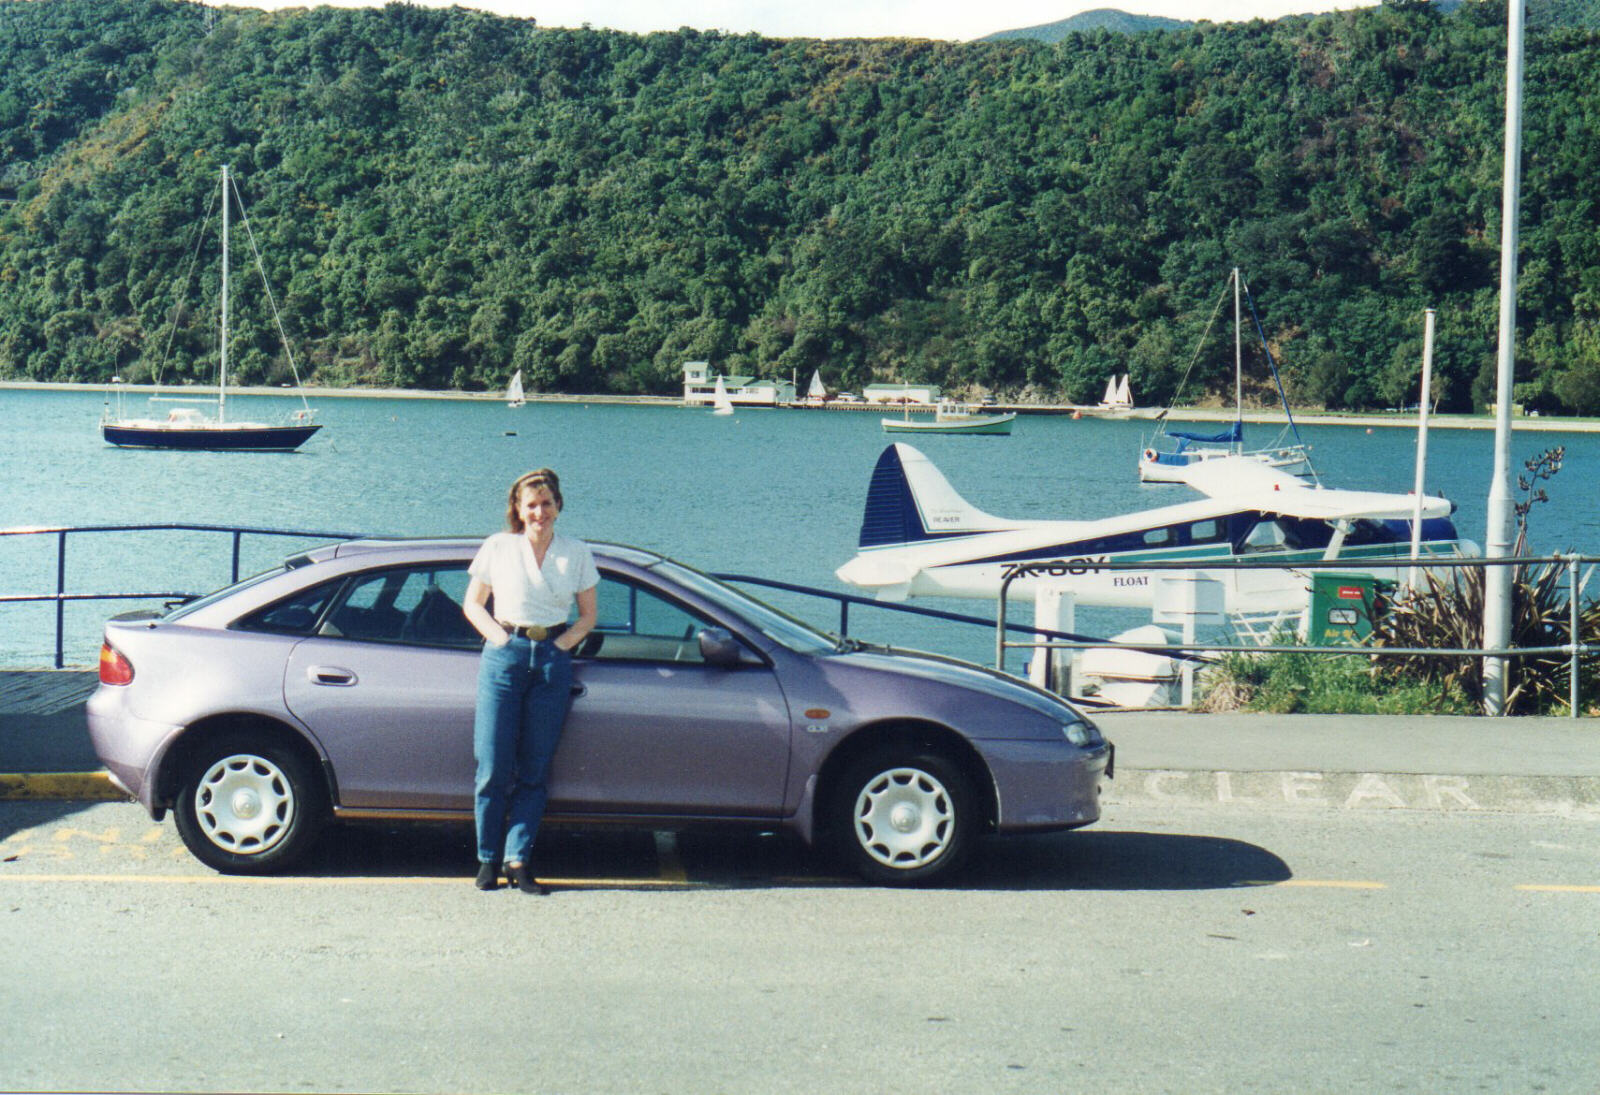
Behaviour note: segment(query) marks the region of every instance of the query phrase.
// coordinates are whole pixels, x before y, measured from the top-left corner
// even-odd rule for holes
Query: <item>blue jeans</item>
[[[562,731],[571,696],[572,654],[556,647],[551,639],[537,642],[514,636],[503,646],[485,645],[480,662],[475,713],[474,750],[477,764],[475,809],[479,862],[527,862],[547,801],[547,774]]]

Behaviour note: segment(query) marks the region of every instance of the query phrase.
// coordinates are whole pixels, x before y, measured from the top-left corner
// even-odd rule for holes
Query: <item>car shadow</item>
[[[1239,840],[1206,835],[1094,830],[982,839],[972,850],[966,867],[939,887],[952,890],[1045,891],[1222,889],[1284,882],[1294,875],[1288,865],[1270,850]],[[613,889],[677,886],[716,889],[850,887],[866,885],[787,833],[687,831],[668,838],[633,830],[547,828],[541,832],[533,859],[539,876],[558,887]],[[309,876],[470,878],[476,869],[475,840],[470,823],[397,823],[343,823],[330,829],[294,873]]]
[[[1243,841],[1200,834],[1179,834],[1095,829],[1068,833],[986,839],[977,849],[956,885],[962,888],[1025,890],[1186,890],[1231,888],[1285,882],[1294,874],[1279,856],[1260,846]]]
[[[100,804],[96,801],[16,798],[4,800],[4,809],[0,811],[0,843],[18,834],[59,821],[87,811]]]

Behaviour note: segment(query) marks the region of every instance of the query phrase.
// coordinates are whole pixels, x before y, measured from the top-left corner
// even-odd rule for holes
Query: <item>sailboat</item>
[[[1225,430],[1207,433],[1169,429],[1165,414],[1157,438],[1141,452],[1138,465],[1141,482],[1189,483],[1189,470],[1209,461],[1231,459],[1263,464],[1292,475],[1316,477],[1309,455],[1309,446],[1301,440],[1264,335],[1261,340],[1288,422],[1285,434],[1292,433],[1294,440],[1290,443],[1281,435],[1278,444],[1269,448],[1249,450],[1245,448],[1242,413],[1242,322],[1241,299],[1250,299],[1238,268],[1234,268],[1230,276],[1234,302],[1236,420]],[[1158,447],[1164,438],[1176,441],[1175,448]],[[1253,299],[1250,312],[1255,320]]]
[[[713,396],[713,415],[732,415],[734,411],[734,406],[728,394],[722,377],[719,375],[716,380],[715,389]]]
[[[104,441],[120,447],[224,451],[294,451],[322,427],[310,420],[314,413],[302,398],[302,409],[293,413],[287,424],[232,420],[227,417],[227,388],[229,353],[229,250],[231,198],[238,199],[226,164],[221,168],[221,304],[219,377],[214,413],[209,416],[193,407],[175,408],[164,418],[129,418],[122,415],[120,391],[118,413],[113,417],[108,404],[100,422]],[[182,402],[212,404],[213,400],[181,400],[157,395],[151,401]],[[285,339],[284,348],[293,372],[293,357]],[[265,276],[257,255],[257,267],[265,284]],[[268,288],[268,302],[273,302]]]
[[[805,401],[810,405],[820,405],[826,401],[827,395],[827,390],[820,377],[820,370],[814,370]]]
[[[1124,374],[1119,377],[1115,375],[1108,379],[1107,386],[1103,397],[1097,409],[1101,411],[1114,413],[1131,411],[1134,405],[1132,400],[1129,374]]]
[[[522,373],[519,368],[513,375],[507,389],[506,397],[508,406],[514,408],[524,406],[526,402],[522,380]]]

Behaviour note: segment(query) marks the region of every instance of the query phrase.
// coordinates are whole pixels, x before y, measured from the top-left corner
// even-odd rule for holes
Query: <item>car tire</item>
[[[923,884],[948,875],[960,865],[978,825],[978,798],[967,775],[960,767],[939,753],[903,749],[875,751],[848,765],[833,797],[829,829],[839,855],[850,869],[871,883],[892,885]]]
[[[182,774],[174,807],[175,824],[186,846],[200,861],[222,873],[257,874],[282,870],[298,860],[310,847],[330,818],[327,789],[315,769],[294,749],[246,735],[229,735],[210,741],[193,756]]]

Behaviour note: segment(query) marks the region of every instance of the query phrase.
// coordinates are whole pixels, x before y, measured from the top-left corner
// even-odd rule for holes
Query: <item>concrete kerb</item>
[[[1600,726],[1594,719],[1265,715],[1200,715],[1176,712],[1116,712],[1094,716],[1117,747],[1118,777],[1107,785],[1104,802],[1109,808],[1122,804],[1311,810],[1414,810],[1457,813],[1531,813],[1600,820]]]
[[[46,800],[82,801],[100,801],[131,800],[127,794],[113,783],[105,771],[93,772],[31,773],[0,773],[0,800],[21,801]]]

